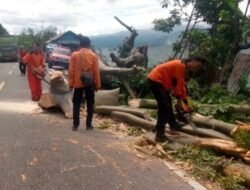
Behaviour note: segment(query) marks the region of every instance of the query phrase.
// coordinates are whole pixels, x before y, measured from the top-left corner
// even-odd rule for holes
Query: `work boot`
[[[164,134],[162,135],[156,135],[155,137],[155,141],[158,142],[164,142],[169,141],[167,142],[172,142],[172,140],[171,140]]]
[[[87,125],[86,130],[93,130],[94,128],[94,126],[92,125],[88,126]]]
[[[73,131],[77,131],[78,127],[79,126],[74,126],[73,124],[72,129]]]

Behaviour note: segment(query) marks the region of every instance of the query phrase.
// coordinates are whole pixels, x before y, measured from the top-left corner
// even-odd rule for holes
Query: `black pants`
[[[19,62],[19,69],[22,74],[25,74],[26,72],[26,66],[27,65],[23,64],[23,62]]]
[[[85,91],[85,98],[87,106],[87,114],[86,123],[86,127],[90,127],[92,125],[92,121],[94,108],[94,99],[95,95],[93,87],[86,87],[84,88],[74,88],[73,99],[73,125],[76,127],[78,127],[80,123],[79,115],[80,113],[80,106],[83,99],[83,94]]]
[[[172,101],[171,97],[170,92],[165,89],[161,83],[155,82],[149,79],[148,80],[149,84],[153,94],[156,99],[158,107],[158,115],[156,127],[156,135],[160,136],[164,134],[165,128],[166,123],[168,123],[170,127],[170,129],[172,129],[176,128],[177,123],[176,122],[175,116],[173,112]]]

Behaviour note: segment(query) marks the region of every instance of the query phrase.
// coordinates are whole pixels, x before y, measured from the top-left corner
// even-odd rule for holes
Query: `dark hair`
[[[91,42],[89,38],[85,36],[79,35],[80,45],[82,47],[90,47]]]
[[[186,63],[187,63],[193,60],[196,61],[200,62],[202,64],[208,63],[208,62],[204,57],[200,56],[192,56],[186,59],[183,59],[183,62]]]

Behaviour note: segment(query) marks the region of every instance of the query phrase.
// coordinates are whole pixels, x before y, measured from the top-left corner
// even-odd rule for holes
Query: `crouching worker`
[[[147,78],[152,92],[157,102],[158,108],[158,114],[157,123],[155,128],[156,132],[155,140],[159,142],[163,142],[169,140],[165,134],[165,126],[168,122],[171,131],[175,131],[180,129],[180,126],[178,125],[173,112],[173,108],[172,104],[171,93],[177,98],[177,104],[181,104],[184,103],[182,107],[185,112],[190,112],[191,110],[188,104],[186,91],[185,84],[185,75],[189,72],[196,72],[202,69],[202,65],[206,60],[201,57],[195,56],[188,59],[176,60],[168,61],[157,66],[148,74]]]
[[[90,48],[91,43],[89,38],[79,35],[81,47],[79,51],[74,52],[71,56],[69,67],[69,85],[70,89],[74,89],[73,96],[73,123],[72,130],[76,131],[80,124],[79,113],[80,115],[80,106],[82,102],[84,92],[85,96],[87,105],[87,109],[86,128],[88,130],[93,129],[92,121],[94,108],[94,104],[95,92],[101,87],[100,76],[99,65],[97,56]]]
[[[45,74],[45,67],[44,62],[45,62],[43,53],[39,44],[35,44],[30,52],[27,53],[23,58],[23,63],[26,64],[27,68],[27,75],[31,96],[32,101],[39,101],[42,94],[42,89],[41,78],[43,78]]]

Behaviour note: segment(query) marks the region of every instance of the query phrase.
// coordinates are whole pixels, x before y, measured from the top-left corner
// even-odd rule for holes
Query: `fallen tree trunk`
[[[47,109],[51,108],[56,107],[60,108],[63,112],[66,118],[72,118],[72,112],[73,108],[72,101],[71,93],[68,85],[68,81],[67,81],[65,76],[64,75],[61,71],[52,70],[49,72],[50,88],[48,93],[46,93],[42,94],[41,99],[38,104],[43,108]]]
[[[230,105],[225,105],[225,108],[227,112],[238,113],[243,113],[250,114],[250,106],[245,105],[241,105],[229,104]],[[217,109],[219,105],[213,104],[201,104],[200,103],[199,108],[210,109]]]
[[[137,126],[144,129],[148,130],[152,130],[155,126],[155,124],[154,123],[141,118],[129,113],[122,112],[118,111],[112,111],[111,116],[113,118],[128,124],[132,126]]]
[[[198,128],[198,129],[194,131],[194,130],[191,126],[187,125],[181,128],[182,133],[183,132],[188,133],[186,134],[196,135],[200,137],[206,137],[217,138],[227,140],[233,140],[233,139],[224,134],[219,132],[212,129],[210,129]]]
[[[192,120],[195,124],[200,126],[203,127],[212,128],[225,134],[229,136],[233,135],[232,134],[232,130],[233,132],[237,126],[237,125],[232,124],[228,123],[218,120],[217,120],[213,118],[207,117],[197,113],[193,113],[192,116]]]
[[[144,110],[132,109],[128,107],[116,106],[95,106],[95,113],[106,115],[111,115],[112,112],[115,111],[127,113],[132,114],[139,117],[149,121],[151,121],[151,118],[147,112],[147,111]]]
[[[132,89],[127,81],[123,79],[122,82],[128,93],[132,98],[136,98],[136,97]]]
[[[44,93],[43,93],[38,103],[39,106],[46,109],[52,108],[57,106],[56,105],[53,99],[53,95],[51,93],[47,92],[46,92]]]
[[[136,108],[142,108],[151,109],[155,109],[157,108],[157,104],[156,100],[152,99],[131,99],[128,103],[129,107]]]
[[[231,141],[219,139],[205,138],[199,138],[201,139],[197,143],[193,144],[200,147],[204,147],[213,149],[226,154],[229,155],[231,155],[240,158],[245,161],[245,162],[250,163],[250,151],[248,150],[238,146],[237,143]]]
[[[234,176],[242,178],[245,181],[242,183],[246,184],[246,186],[250,187],[250,166],[249,166],[245,164],[237,163],[234,163],[230,164],[224,167],[223,172],[228,176]]]

